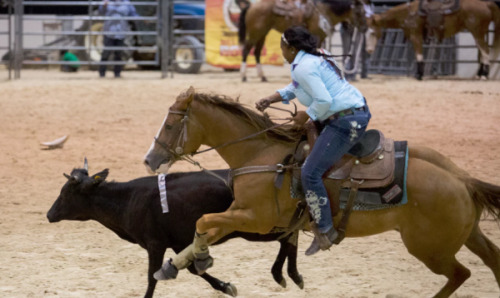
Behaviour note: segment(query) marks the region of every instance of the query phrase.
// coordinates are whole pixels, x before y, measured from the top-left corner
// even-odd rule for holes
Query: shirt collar
[[[297,65],[298,65],[300,61],[306,54],[306,52],[302,50],[300,50],[297,54],[293,61],[291,65],[292,66],[292,70],[294,70]]]

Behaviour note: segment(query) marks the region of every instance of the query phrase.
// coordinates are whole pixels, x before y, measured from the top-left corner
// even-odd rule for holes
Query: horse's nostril
[[[148,160],[144,160],[144,164],[148,166],[149,166],[149,164]]]

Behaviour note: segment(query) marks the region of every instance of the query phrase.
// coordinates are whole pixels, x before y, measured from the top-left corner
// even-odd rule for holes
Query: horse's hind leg
[[[255,52],[256,66],[258,74],[258,75],[261,79],[262,82],[267,82],[267,79],[264,74],[262,69],[262,65],[260,62],[260,58],[262,49],[265,41],[265,37],[263,38],[256,43],[254,54]]]
[[[471,274],[470,270],[457,261],[454,255],[446,256],[433,255],[419,256],[414,254],[417,258],[423,262],[430,270],[436,274],[447,276],[448,280],[445,285],[434,297],[439,298],[444,297],[442,298],[448,297],[454,292],[469,278]]]
[[[488,79],[489,71],[490,60],[489,53],[489,47],[487,43],[484,38],[485,34],[486,33],[482,34],[477,34],[478,37],[474,36],[480,55],[480,60],[481,66],[479,71],[478,72],[479,79],[484,79],[484,80]]]
[[[465,244],[467,248],[471,250],[474,254],[478,255],[488,267],[492,270],[495,277],[500,288],[500,249],[483,234],[478,225],[477,225],[472,231],[470,236],[467,240]]]

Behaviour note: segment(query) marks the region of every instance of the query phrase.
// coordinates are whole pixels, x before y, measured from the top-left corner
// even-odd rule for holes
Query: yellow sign
[[[228,69],[239,69],[242,60],[241,49],[238,40],[238,26],[240,10],[235,0],[206,0],[205,21],[205,52],[206,62],[211,65]],[[280,33],[275,30],[271,30],[267,36],[266,41],[261,53],[261,64],[283,65],[283,59],[280,47]],[[247,66],[255,66],[255,60],[252,50],[248,57],[247,62]]]

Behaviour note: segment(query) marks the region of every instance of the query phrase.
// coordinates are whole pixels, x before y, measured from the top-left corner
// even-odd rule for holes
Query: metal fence
[[[415,55],[412,45],[407,41],[402,30],[398,29],[386,29],[379,40],[376,48],[370,58],[370,62],[368,68],[370,73],[374,73],[396,75],[410,75],[415,73],[416,62]],[[440,43],[432,42],[423,45],[424,53],[423,52],[425,66],[424,75],[454,75],[456,72],[457,54],[457,49],[456,36],[442,40],[444,41]]]
[[[8,52],[12,50],[12,15],[13,9],[11,1],[6,1],[4,5],[7,9],[7,14],[0,14],[0,22],[4,24],[7,23],[5,27],[0,27],[0,37],[4,37],[0,39],[0,50],[6,51]],[[0,64],[7,65],[8,71],[8,79],[10,80],[12,77],[11,71],[12,69],[12,59],[6,60],[5,61],[0,59]],[[2,44],[1,40],[5,41]],[[0,5],[2,5],[1,1]]]
[[[2,63],[10,65],[9,70],[14,68],[14,78],[20,78],[20,72],[23,66],[30,65],[70,65],[76,63],[69,61],[61,61],[60,51],[72,51],[79,59],[78,64],[86,66],[93,69],[100,65],[137,65],[141,67],[157,67],[164,66],[166,71],[176,61],[172,56],[174,52],[168,52],[162,56],[167,63],[162,63],[160,50],[172,48],[174,34],[174,20],[162,19],[162,6],[172,11],[163,11],[164,15],[173,11],[173,5],[171,0],[153,1],[134,1],[129,3],[137,7],[149,7],[150,14],[136,17],[124,17],[119,19],[128,21],[130,27],[128,31],[115,32],[126,36],[124,47],[103,46],[103,36],[112,33],[103,31],[103,22],[107,20],[114,20],[118,18],[98,15],[97,8],[105,2],[101,1],[28,1],[16,0],[13,8],[14,30],[10,29],[0,33],[8,35],[9,45],[4,49],[8,50],[7,59]],[[25,8],[35,6],[45,6],[56,7],[60,6],[73,7],[87,7],[88,15],[36,15],[24,14]],[[100,54],[105,50],[118,50],[123,51],[125,57],[124,61],[100,61]],[[37,38],[43,40],[42,45],[27,45],[23,42],[28,38],[33,39]],[[25,22],[35,22],[43,28],[34,30],[26,29]],[[12,30],[14,39],[14,46],[10,45]]]

